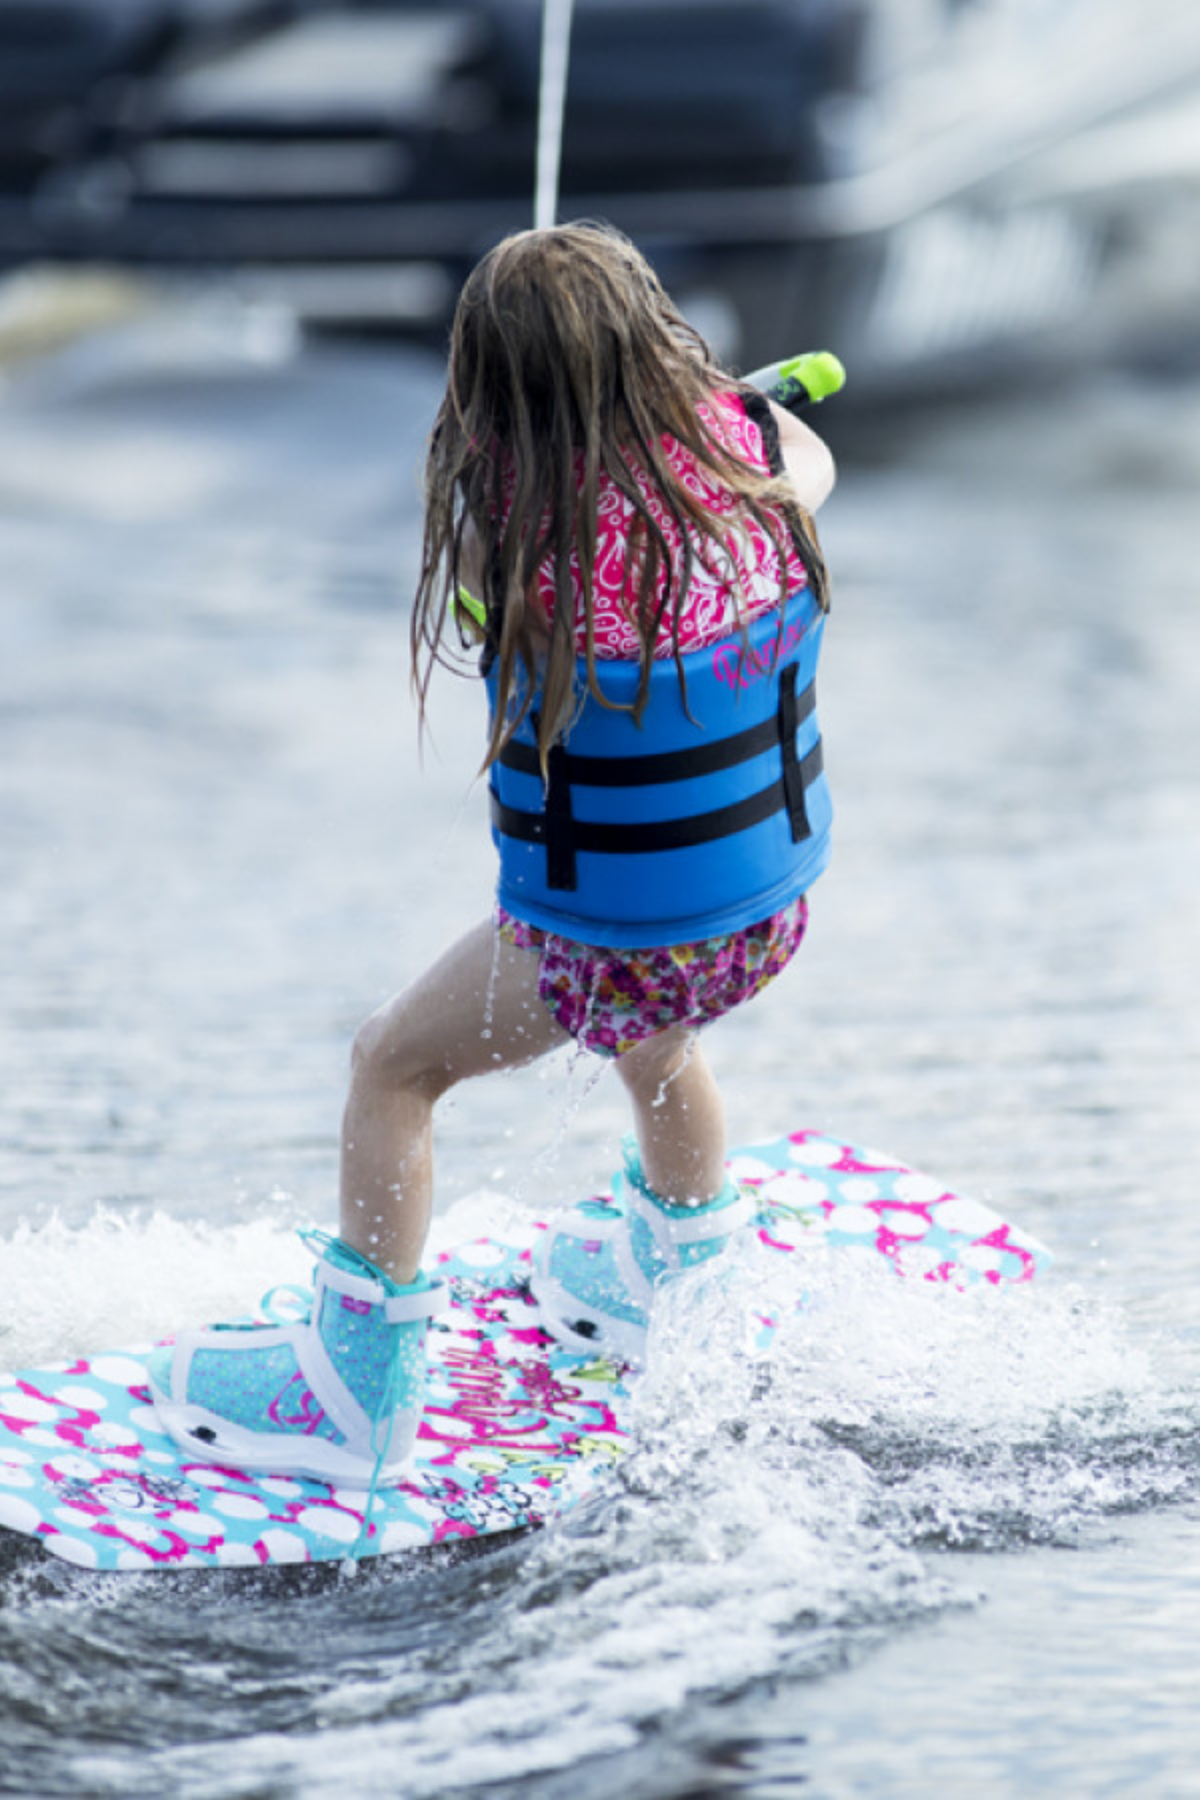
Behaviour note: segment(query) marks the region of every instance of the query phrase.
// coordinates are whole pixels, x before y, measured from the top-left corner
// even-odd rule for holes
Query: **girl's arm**
[[[469,518],[465,523],[461,540],[457,576],[458,580],[474,596],[482,599],[484,582],[482,550],[477,531]]]
[[[802,506],[811,514],[815,513],[832,490],[836,477],[836,467],[830,449],[811,429],[792,414],[771,402],[771,412],[778,428],[780,446],[786,471],[792,482]]]

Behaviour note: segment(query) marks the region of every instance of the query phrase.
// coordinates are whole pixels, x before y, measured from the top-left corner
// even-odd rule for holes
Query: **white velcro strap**
[[[740,1190],[735,1201],[718,1208],[709,1203],[699,1207],[669,1212],[629,1183],[627,1190],[627,1202],[648,1224],[662,1249],[728,1237],[751,1222],[757,1212],[756,1201],[744,1190]]]
[[[426,1288],[420,1291],[394,1295],[386,1300],[384,1309],[386,1319],[389,1324],[409,1323],[434,1316],[444,1311],[449,1303],[450,1296],[444,1282],[433,1282]]]
[[[315,1272],[317,1289],[324,1288],[348,1297],[373,1305],[381,1304],[386,1296],[385,1284],[381,1276],[365,1276],[355,1274],[341,1268],[325,1257],[321,1257],[317,1264]]]
[[[388,1323],[394,1324],[414,1321],[440,1313],[449,1303],[449,1296],[443,1282],[433,1282],[425,1289],[389,1297],[383,1276],[361,1276],[342,1269],[323,1257],[316,1267],[316,1286],[374,1306],[383,1305]]]
[[[614,1241],[613,1252],[617,1270],[623,1280],[628,1294],[643,1313],[648,1313],[653,1300],[653,1288],[639,1264],[633,1250],[628,1230]]]

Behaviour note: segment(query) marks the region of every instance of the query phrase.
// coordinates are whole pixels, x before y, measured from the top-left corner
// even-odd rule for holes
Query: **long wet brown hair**
[[[618,488],[633,510],[627,561],[637,572],[634,623],[641,641],[640,685],[629,709],[639,721],[647,700],[654,649],[665,618],[682,680],[679,622],[696,558],[724,552],[740,511],[757,522],[777,547],[783,600],[787,598],[788,536],[801,554],[817,604],[827,607],[827,582],[813,524],[788,481],[766,475],[734,457],[699,416],[701,405],[738,384],[718,367],[704,341],[677,311],[644,258],[622,234],[606,226],[584,223],[519,233],[499,243],[476,267],[462,290],[453,326],[447,390],[434,426],[425,472],[425,525],[421,573],[411,623],[414,683],[422,720],[432,671],[439,662],[460,663],[465,641],[453,606],[468,527],[487,617],[487,638],[499,689],[484,767],[496,758],[537,695],[541,760],[577,712],[576,597],[570,561],[574,549],[581,577],[587,689],[601,704],[612,706],[596,679],[592,579],[601,477]],[[663,439],[680,443],[734,498],[734,510],[719,516],[701,503],[667,460]],[[631,461],[643,471],[683,542],[681,566],[673,568],[668,542],[631,470]],[[538,595],[537,576],[544,562],[553,569],[555,601],[549,622]]]

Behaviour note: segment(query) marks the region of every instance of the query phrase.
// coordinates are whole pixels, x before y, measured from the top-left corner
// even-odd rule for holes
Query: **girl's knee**
[[[357,1085],[391,1091],[407,1087],[435,1099],[453,1083],[445,1067],[426,1054],[418,1021],[413,1018],[405,996],[401,995],[381,1007],[361,1024],[354,1038],[351,1051],[352,1078]]]
[[[386,1076],[390,1064],[395,1060],[391,1034],[387,1028],[386,1009],[379,1009],[361,1023],[354,1037],[351,1048],[351,1063],[352,1073],[356,1081],[375,1081]]]

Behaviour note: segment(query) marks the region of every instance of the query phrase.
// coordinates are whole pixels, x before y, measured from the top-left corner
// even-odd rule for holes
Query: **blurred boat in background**
[[[631,233],[720,353],[746,368],[804,342],[836,344],[862,394],[1020,374],[1052,364],[1192,354],[1200,310],[1200,13],[1160,0],[1047,0],[575,0],[558,216],[608,218]],[[532,222],[542,0],[483,0],[436,6],[384,0],[0,0],[0,268],[102,264],[168,281],[215,277],[251,301],[283,306],[311,325],[441,334],[463,275],[491,242]]]

